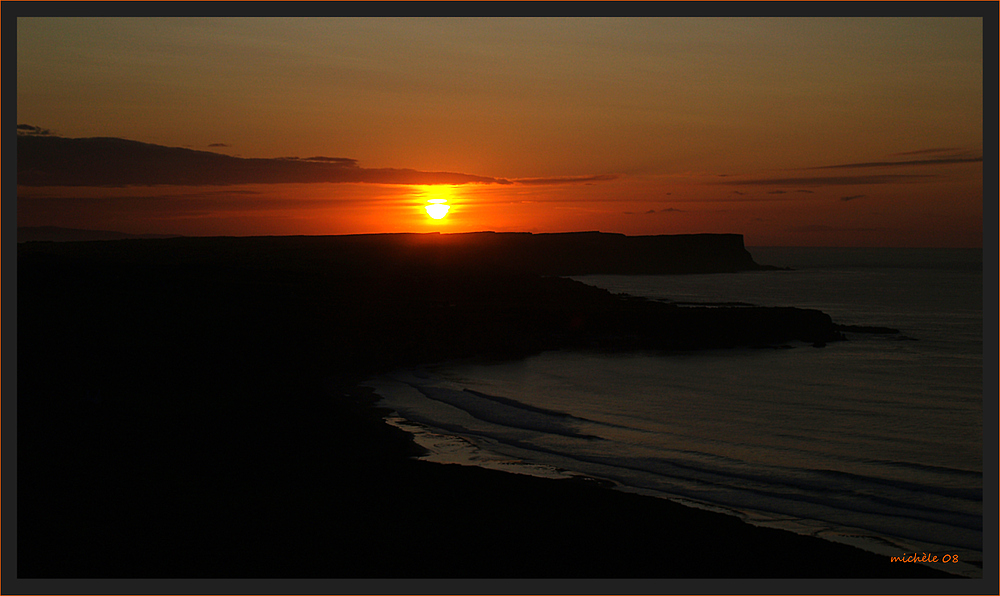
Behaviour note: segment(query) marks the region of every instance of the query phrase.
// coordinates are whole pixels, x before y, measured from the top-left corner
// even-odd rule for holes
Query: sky
[[[979,247],[983,241],[983,19],[960,17],[457,18],[19,17],[17,32],[18,225],[193,235],[256,235],[498,231],[558,232],[595,230],[628,234],[739,233],[748,246],[858,246]],[[433,220],[425,209],[430,199],[450,207],[445,217]]]

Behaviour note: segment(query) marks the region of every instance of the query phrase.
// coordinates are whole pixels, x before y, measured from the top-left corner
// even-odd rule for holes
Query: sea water
[[[391,421],[414,433],[434,461],[470,464],[546,476],[584,475],[612,481],[620,488],[738,515],[752,524],[776,527],[852,544],[889,556],[928,552],[959,559],[948,570],[981,578],[982,544],[983,397],[982,252],[978,250],[750,248],[755,261],[791,270],[684,276],[582,276],[574,279],[615,292],[681,304],[746,304],[820,309],[844,325],[893,327],[898,334],[847,333],[848,339],[819,348],[794,342],[769,349],[613,353],[561,350],[507,363],[447,363],[394,373],[368,382],[396,414]]]

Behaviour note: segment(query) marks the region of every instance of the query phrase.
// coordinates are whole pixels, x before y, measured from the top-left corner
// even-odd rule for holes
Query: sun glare
[[[450,209],[448,202],[448,198],[452,193],[452,188],[445,186],[428,186],[423,188],[423,194],[426,198],[427,203],[424,207],[427,213],[432,219],[439,220],[444,218],[448,213]]]
[[[430,217],[434,219],[441,219],[445,217],[450,209],[449,205],[445,204],[443,200],[439,200],[442,202],[432,202],[424,207]]]

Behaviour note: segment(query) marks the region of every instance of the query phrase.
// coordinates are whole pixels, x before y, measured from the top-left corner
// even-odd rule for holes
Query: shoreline
[[[788,579],[961,578],[936,566],[894,564],[886,557],[847,543],[749,523],[738,515],[631,490],[613,483],[567,471],[563,477],[546,477],[518,471],[485,467],[470,463],[428,462],[415,453],[408,458],[412,472],[400,475],[409,489],[424,495],[416,502],[390,513],[409,520],[405,527],[406,541],[417,550],[409,564],[420,571],[416,577],[431,577],[443,566],[453,572],[446,577],[471,578],[494,577],[536,579],[559,578],[729,579],[733,578]],[[459,555],[446,544],[452,541],[478,543],[478,537],[508,535],[531,537],[533,544],[520,556],[516,573],[497,573],[508,563],[478,559],[510,556],[505,540],[495,539],[503,550],[495,551],[477,545],[475,554]],[[459,537],[453,534],[458,527],[409,517],[412,508],[427,512],[429,502],[448,502],[449,516],[465,520]],[[517,511],[517,517],[484,522],[474,511],[481,508]],[[574,562],[550,554],[583,546],[593,550],[580,553]],[[671,560],[685,560],[681,568],[663,563]],[[451,534],[447,539],[437,535],[444,527]],[[467,571],[455,575],[455,561]],[[437,560],[444,553],[449,562]]]
[[[18,577],[23,578],[519,578],[948,577],[929,568],[897,564],[854,548],[764,528],[646,496],[613,491],[590,482],[532,478],[496,471],[412,460],[420,451],[407,433],[384,422],[385,411],[357,384],[383,370],[462,357],[514,359],[555,347],[660,348],[767,344],[775,339],[814,342],[838,339],[833,322],[823,313],[798,309],[705,309],[670,336],[661,330],[681,322],[675,309],[655,302],[625,300],[571,280],[448,261],[419,261],[395,248],[365,252],[350,247],[357,239],[219,238],[28,244],[18,245]],[[399,538],[406,532],[422,538],[420,547]]]
[[[658,490],[638,488],[581,472],[528,461],[494,452],[474,439],[450,433],[446,430],[437,429],[427,423],[411,420],[393,409],[382,397],[377,403],[378,407],[392,411],[384,418],[388,424],[409,434],[413,440],[426,453],[410,456],[420,461],[441,465],[481,468],[516,475],[560,481],[575,481],[617,492],[644,496],[690,508],[736,519],[751,527],[775,530],[834,544],[845,545],[888,560],[893,556],[899,556],[903,549],[889,546],[878,537],[851,533],[849,528],[836,529],[831,526],[825,529],[805,526],[817,523],[810,520],[787,520],[783,522],[761,519],[761,514],[669,494]],[[954,577],[975,578],[982,576],[982,566],[963,562],[961,566],[955,565],[932,565],[919,561],[914,562],[934,571],[943,571]],[[367,382],[361,384],[361,391],[372,391],[377,397],[380,389]]]

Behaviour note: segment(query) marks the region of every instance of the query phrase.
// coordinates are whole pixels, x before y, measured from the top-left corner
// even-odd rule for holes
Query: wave
[[[586,421],[572,416],[567,413],[539,408],[506,398],[491,396],[467,389],[457,390],[441,387],[411,384],[411,386],[429,399],[445,403],[462,410],[478,420],[511,428],[591,440],[600,440],[599,436],[582,433],[576,430],[573,423]]]
[[[570,401],[547,398],[544,387],[532,386],[531,403],[482,389],[503,386],[491,380],[472,381],[460,375],[412,371],[395,375],[393,381],[407,390],[405,419],[473,440],[474,444],[504,456],[609,480],[628,490],[638,490],[722,508],[748,519],[784,520],[834,533],[859,532],[902,545],[920,544],[982,552],[982,473],[935,464],[870,457],[863,449],[853,454],[828,449],[802,432],[783,433],[770,429],[775,436],[801,436],[801,440],[781,445],[746,441],[747,437],[722,434],[690,435],[640,417],[601,414],[594,417],[579,414],[580,404],[609,397],[575,393]],[[419,402],[440,404],[422,414]],[[742,450],[750,445],[756,451],[750,460]]]

